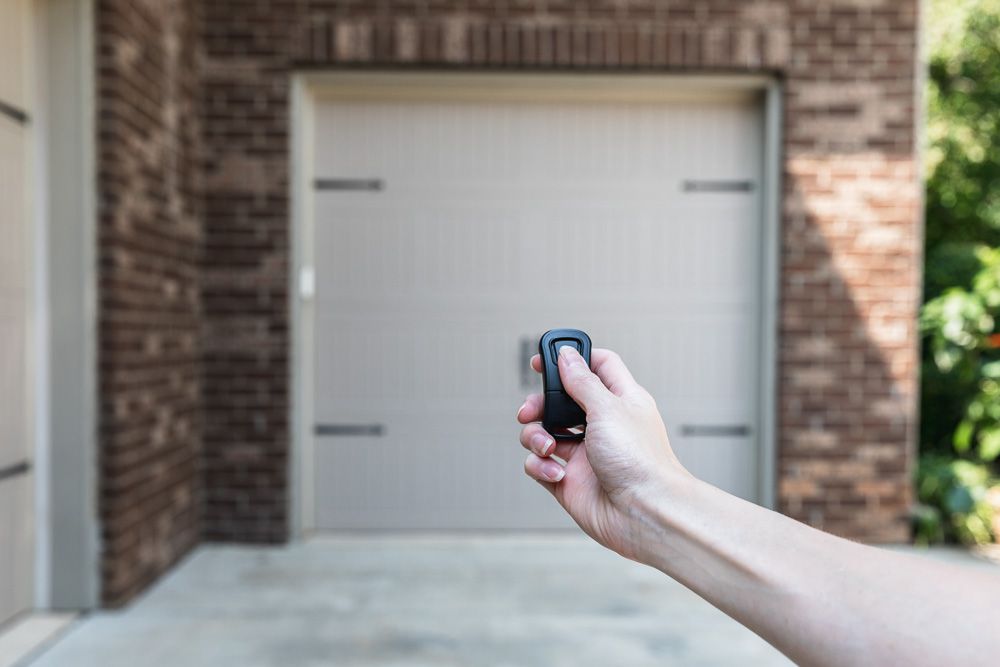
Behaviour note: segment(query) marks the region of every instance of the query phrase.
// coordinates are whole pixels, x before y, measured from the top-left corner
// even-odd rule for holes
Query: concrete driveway
[[[149,593],[125,610],[95,613],[83,618],[32,663],[36,667],[194,666],[399,665],[704,665],[773,665],[790,663],[763,641],[660,573],[620,559],[582,537],[558,538],[510,537],[406,537],[316,539],[282,548],[203,546]],[[937,552],[943,557],[971,560],[968,556]]]
[[[329,665],[656,665],[789,664],[763,641],[663,575],[615,556],[583,538],[482,537],[316,539],[282,548],[203,546],[150,592],[124,611],[101,611],[85,617],[32,663],[36,667],[221,665],[258,666]]]

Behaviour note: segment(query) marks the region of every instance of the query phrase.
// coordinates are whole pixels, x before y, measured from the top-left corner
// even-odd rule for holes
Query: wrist
[[[677,463],[671,466],[666,466],[655,475],[634,495],[629,504],[629,512],[632,525],[632,541],[634,550],[630,557],[638,562],[663,570],[664,561],[671,545],[675,541],[681,515],[700,481]]]

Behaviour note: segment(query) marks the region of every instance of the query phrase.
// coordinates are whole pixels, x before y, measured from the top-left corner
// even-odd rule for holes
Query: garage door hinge
[[[1,480],[26,474],[31,470],[31,463],[28,461],[22,461],[11,465],[0,468],[0,480]]]
[[[379,437],[384,435],[385,429],[384,425],[379,423],[371,424],[329,424],[321,423],[314,426],[314,433],[318,436],[366,436]]]
[[[0,100],[0,115],[7,117],[19,124],[24,125],[28,123],[29,117],[25,111],[19,108]]]
[[[700,193],[745,192],[751,192],[754,188],[754,182],[746,180],[685,180],[682,185],[682,191],[691,193],[695,192]]]
[[[685,424],[681,426],[681,435],[688,437],[745,437],[750,435],[751,431],[750,426],[736,424],[732,425],[718,424]]]
[[[380,191],[384,189],[384,183],[382,179],[372,178],[362,178],[358,179],[346,178],[317,178],[314,183],[315,189],[320,190],[351,191]]]

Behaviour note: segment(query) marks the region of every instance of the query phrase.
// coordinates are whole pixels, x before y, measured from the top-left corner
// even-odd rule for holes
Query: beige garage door
[[[618,349],[663,409],[678,456],[695,473],[746,498],[757,498],[761,222],[762,114],[760,100],[749,94],[608,93],[588,84],[574,94],[553,78],[551,85],[519,95],[508,87],[498,91],[364,95],[320,100],[315,112],[314,172],[317,176],[310,261],[315,263],[313,378],[313,517],[317,529],[527,529],[569,525],[544,492],[524,477],[514,415],[525,393],[538,390],[539,379],[524,368],[541,332],[552,327],[579,327],[589,332],[595,345]]]
[[[0,4],[0,624],[30,606],[32,587],[32,498],[30,407],[28,325],[29,309],[29,214],[26,197],[29,172],[28,133],[28,112],[26,94],[28,3],[24,0],[6,0]]]

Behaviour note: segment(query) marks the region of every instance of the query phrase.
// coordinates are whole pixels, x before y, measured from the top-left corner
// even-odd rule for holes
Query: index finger
[[[638,387],[637,383],[619,355],[610,349],[594,348],[591,355],[591,368],[604,384],[613,394],[620,396]]]

